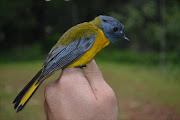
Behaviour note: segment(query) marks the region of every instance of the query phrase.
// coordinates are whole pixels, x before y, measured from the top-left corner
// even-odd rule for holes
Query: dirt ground
[[[121,101],[118,103],[120,111],[119,118],[121,120],[180,120],[180,114],[176,114],[178,113],[177,110],[172,107],[166,106],[167,105],[161,106],[156,106],[151,103],[146,101],[141,101],[136,99],[132,99],[132,98],[130,99],[125,101]]]

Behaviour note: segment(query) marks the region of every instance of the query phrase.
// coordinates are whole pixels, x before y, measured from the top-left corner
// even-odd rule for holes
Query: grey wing
[[[78,59],[87,51],[91,48],[94,43],[95,40],[97,35],[94,35],[94,36],[89,39],[90,38],[82,38],[79,40],[75,40],[71,42],[68,46],[61,46],[52,51],[49,54],[44,64],[45,68],[42,76],[39,82],[43,81],[44,79],[56,71],[60,69],[69,65]]]

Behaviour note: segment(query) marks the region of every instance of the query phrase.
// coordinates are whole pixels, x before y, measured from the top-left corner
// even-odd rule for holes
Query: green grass
[[[115,77],[112,78],[112,80],[107,80],[107,81],[110,85],[116,89],[118,89],[125,95],[139,97],[137,98],[143,99],[150,100],[165,104],[176,104],[180,107],[180,102],[177,102],[180,100],[180,96],[178,95],[180,92],[180,77],[179,70],[168,70],[164,71],[160,69],[162,68],[157,67],[143,66],[123,64],[113,64],[107,65],[106,63],[106,67],[110,69],[111,70],[107,71],[112,73],[108,73]],[[111,77],[107,74],[105,74],[105,78]],[[106,68],[103,72],[107,72]]]
[[[180,114],[180,72],[180,68],[176,67],[168,67],[164,70],[157,66],[145,66],[141,65],[110,63],[99,61],[97,62],[102,72],[104,77],[108,84],[112,87],[116,94],[118,102],[120,114],[120,118],[129,118],[129,112],[124,105],[129,103],[129,101],[135,100],[139,102],[137,107],[143,107],[145,102],[152,104],[152,106],[160,107],[164,106],[172,108],[176,112],[174,113]],[[50,81],[58,79],[59,72],[57,73],[51,78],[44,82],[44,83],[37,92],[32,98],[23,111],[17,114],[14,110],[12,102],[18,93],[27,83],[39,69],[42,63],[40,60],[36,62],[13,63],[7,64],[0,64],[0,115],[2,120],[32,120],[36,119],[41,120],[45,119],[45,115],[43,107],[44,97],[44,88]]]

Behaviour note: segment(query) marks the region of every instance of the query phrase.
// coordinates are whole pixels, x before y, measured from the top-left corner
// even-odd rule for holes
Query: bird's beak
[[[129,43],[130,41],[124,34],[123,39],[128,41]]]

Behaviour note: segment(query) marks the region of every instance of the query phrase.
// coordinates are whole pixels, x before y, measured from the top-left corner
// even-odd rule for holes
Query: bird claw
[[[81,66],[77,66],[74,68],[86,69],[87,67],[87,65],[83,65]]]

